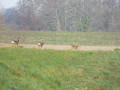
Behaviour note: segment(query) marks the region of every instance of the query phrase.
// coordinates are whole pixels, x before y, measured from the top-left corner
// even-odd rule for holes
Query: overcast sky
[[[20,0],[0,0],[0,2],[3,7],[4,8],[8,8],[16,6],[16,3]]]

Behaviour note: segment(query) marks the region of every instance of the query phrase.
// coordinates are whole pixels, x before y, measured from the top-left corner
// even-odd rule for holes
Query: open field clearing
[[[32,44],[20,44],[19,47],[27,48],[31,48],[42,49],[47,49],[60,50],[75,50],[75,49],[72,48],[71,45],[45,45],[41,48],[36,45]],[[120,46],[81,46],[77,49],[76,50],[84,51],[95,51],[99,50],[106,51],[114,51],[114,49],[120,49]],[[14,45],[8,44],[0,43],[0,47],[17,47]]]
[[[0,31],[0,43],[9,43],[12,41],[10,40],[15,40],[19,37],[21,38],[20,43],[23,44],[36,44],[41,41],[45,42],[45,44],[52,45],[68,45],[75,44],[75,45],[79,44],[83,46],[120,46],[120,32],[58,32],[42,31],[13,31],[7,30],[9,31]]]
[[[0,62],[0,90],[120,90],[120,0],[16,0],[10,1],[0,0]]]
[[[42,50],[35,49],[15,48],[0,48],[0,90],[120,90],[120,52],[119,50],[111,51],[68,51]]]

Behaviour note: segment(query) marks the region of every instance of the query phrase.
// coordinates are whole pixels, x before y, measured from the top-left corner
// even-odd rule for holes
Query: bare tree
[[[10,19],[9,21],[13,23],[17,23],[13,25],[19,25],[17,26],[21,29],[28,30],[42,30],[61,31],[65,31],[63,30],[72,31],[81,31],[85,32],[90,31],[120,31],[119,29],[120,27],[120,0],[19,0],[16,10],[13,10],[14,16],[12,13],[11,15],[17,18],[15,20],[11,18]],[[8,15],[7,17],[9,17]],[[14,20],[14,22],[12,21]],[[7,23],[7,20],[6,21]]]
[[[1,30],[5,28],[4,22],[4,18],[3,9],[1,3],[0,4],[0,28]]]

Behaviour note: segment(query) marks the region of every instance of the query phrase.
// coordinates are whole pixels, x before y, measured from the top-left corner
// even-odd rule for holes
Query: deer
[[[78,49],[79,46],[80,48],[80,44],[76,45],[78,46],[74,45],[72,45],[70,46],[74,49]]]
[[[11,44],[16,45],[18,46],[20,38],[16,39],[18,40],[13,40],[12,39]]]
[[[41,47],[42,48],[44,44],[44,42],[38,42],[38,47]]]

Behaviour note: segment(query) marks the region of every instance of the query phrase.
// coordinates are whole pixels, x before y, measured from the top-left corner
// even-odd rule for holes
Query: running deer
[[[72,45],[70,46],[74,49],[78,49],[79,46],[80,48],[80,44],[76,45],[78,46],[74,45]]]
[[[41,47],[41,49],[44,44],[44,42],[38,42],[38,47]]]
[[[20,38],[16,39],[18,40],[13,40],[12,39],[11,44],[16,45],[18,46]]]

